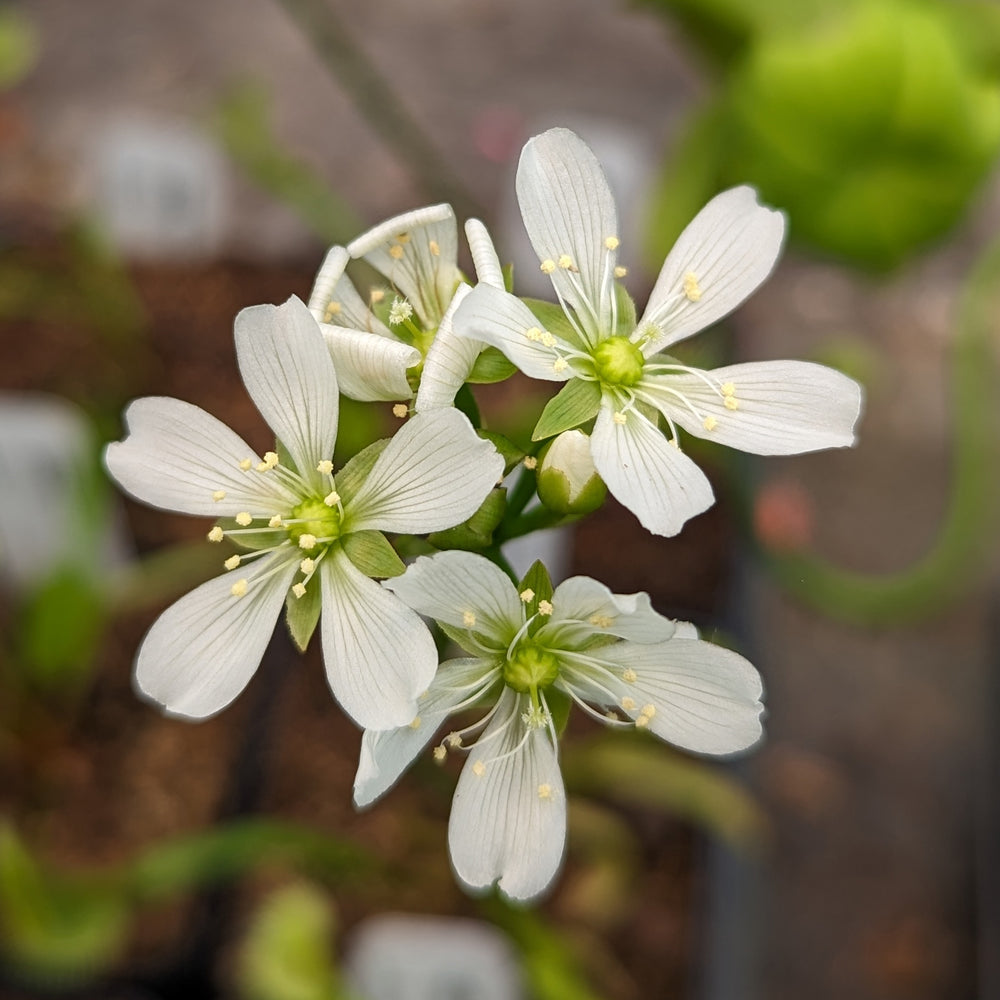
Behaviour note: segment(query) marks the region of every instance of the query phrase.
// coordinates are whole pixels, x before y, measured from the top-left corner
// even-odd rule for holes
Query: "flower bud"
[[[557,513],[579,515],[589,513],[600,507],[606,498],[607,488],[597,473],[591,456],[589,436],[579,430],[569,430],[556,437],[545,452],[539,464],[537,476],[537,490],[539,498],[546,507]]]

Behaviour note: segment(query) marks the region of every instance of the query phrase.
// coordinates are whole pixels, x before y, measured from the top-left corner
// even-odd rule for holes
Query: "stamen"
[[[724,405],[727,410],[734,411],[738,409],[738,400],[733,396],[727,396],[724,400]]]
[[[301,560],[299,568],[303,574],[308,575],[313,574],[315,567],[315,561],[308,557]]]
[[[223,541],[224,537],[224,531],[220,526],[216,525],[208,533],[207,537],[210,542],[219,543]]]
[[[532,342],[537,342],[541,341],[543,332],[538,326],[533,326],[525,331],[525,337]]]
[[[434,240],[429,240],[428,247],[429,251],[432,255],[436,257],[440,256],[440,248],[438,243]]]
[[[397,403],[392,408],[393,416],[399,419],[404,419],[409,414],[408,406],[404,403]]]
[[[308,533],[303,533],[298,540],[299,547],[305,550],[312,550],[317,544],[317,539],[315,535]]]
[[[715,417],[709,415],[704,418],[703,422],[703,426],[705,430],[710,432],[716,428],[718,423]]]
[[[433,757],[436,763],[440,764],[444,762],[447,756],[447,751],[446,747],[442,745],[438,745],[433,750]]]
[[[618,279],[624,278],[628,274],[628,269],[623,266],[616,266],[613,271],[614,277]]]
[[[318,463],[316,470],[322,474],[329,475],[333,473],[333,462],[329,460],[323,460]]]
[[[540,263],[540,270],[545,274],[552,274],[556,268],[556,263],[552,260],[547,258]]]
[[[404,249],[402,245],[396,244],[389,248],[388,253],[395,260],[401,260],[404,254]]]
[[[420,716],[416,716],[409,724],[409,728],[414,730],[418,730],[422,724],[422,720]]]
[[[333,491],[324,498],[324,504],[331,507],[338,505],[341,500],[340,494],[335,491]]]
[[[235,554],[224,561],[224,566],[227,571],[231,571],[239,566],[241,562],[241,558],[239,554]]]
[[[243,527],[248,527],[253,521],[252,515],[246,511],[241,511],[235,517],[236,523]]]
[[[474,627],[476,623],[476,615],[470,611],[465,611],[463,614],[463,623],[465,627],[470,628]]]
[[[268,471],[276,467],[279,463],[279,458],[276,452],[272,451],[265,452],[262,462],[257,465],[257,471],[262,472]]]
[[[403,245],[408,244],[411,238],[409,232],[404,232],[397,235],[396,238],[397,243]]]
[[[618,248],[620,244],[620,241],[617,236],[609,236],[604,239],[604,244],[607,249],[612,251]]]
[[[560,269],[567,270],[577,270],[570,255],[566,254],[561,254],[558,260],[558,265]]]
[[[630,712],[635,710],[638,706],[635,700],[629,696],[626,696],[621,699],[621,707],[626,711]]]
[[[300,599],[306,595],[306,586],[302,583],[295,583],[291,589],[296,599]]]
[[[684,275],[683,284],[683,291],[685,296],[692,302],[698,302],[702,295],[702,291],[698,282],[698,278],[694,273],[689,271]]]
[[[232,585],[231,590],[232,596],[239,598],[246,595],[248,588],[248,581],[244,578],[237,581]]]
[[[537,467],[538,461],[536,456],[527,455],[523,460],[524,467],[529,470],[533,470]]]
[[[449,746],[454,749],[462,748],[462,737],[459,732],[450,732],[445,739],[445,743]]]
[[[477,760],[473,763],[472,767],[472,771],[477,777],[481,777],[484,775],[486,768],[482,761]]]
[[[543,600],[539,602],[538,609],[539,614],[545,616],[550,616],[553,612],[553,606],[548,600]]]
[[[553,371],[558,373],[564,371],[568,367],[568,363],[565,359],[560,357],[555,360],[552,365]]]
[[[528,588],[518,594],[522,602],[527,603],[533,600],[535,593],[532,589]]]
[[[369,299],[372,304],[379,304],[384,298],[386,293],[384,289],[378,288],[371,288],[369,295]]]
[[[332,301],[328,303],[324,312],[324,322],[328,322],[333,318],[341,313],[342,307],[340,303],[335,301]]]
[[[556,346],[557,341],[553,334],[547,331],[543,331],[540,338],[542,345],[548,348],[551,348]]]
[[[609,616],[597,614],[595,614],[588,619],[588,623],[598,628],[610,628],[614,623],[615,619]]]
[[[212,498],[214,502],[219,502],[225,499],[226,495],[226,490],[217,490],[212,493]]]
[[[239,468],[243,471],[249,471],[253,465],[253,461],[249,458],[245,458],[239,462]]]
[[[268,521],[268,526],[271,528],[279,528],[283,527],[283,522],[281,514],[276,514]]]
[[[635,670],[631,668],[627,668],[623,671],[622,678],[626,683],[634,683],[637,679],[637,674]]]
[[[546,783],[539,784],[537,791],[539,799],[544,800],[550,800],[552,797],[552,788],[550,784]]]
[[[625,425],[627,421],[627,416],[625,412],[620,411],[616,411],[613,416],[613,422],[618,425]]]

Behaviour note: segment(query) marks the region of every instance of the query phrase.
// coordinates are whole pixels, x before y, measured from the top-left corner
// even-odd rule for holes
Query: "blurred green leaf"
[[[767,829],[765,816],[753,798],[744,788],[714,765],[681,755],[647,736],[617,733],[601,735],[585,745],[574,747],[574,752],[564,760],[563,767],[567,788],[578,793],[601,796],[616,802],[671,813],[698,825],[738,849],[755,851],[763,845]]]
[[[502,487],[496,487],[491,491],[478,509],[471,517],[461,524],[447,530],[430,533],[427,540],[438,549],[460,549],[470,551],[481,551],[489,547],[493,541],[493,533],[503,518],[507,504],[507,490]]]
[[[360,220],[347,205],[311,167],[286,153],[272,132],[269,120],[270,96],[262,84],[245,83],[234,88],[219,103],[215,112],[215,127],[229,154],[259,186],[295,211],[306,225],[328,243],[346,243],[364,228]]]
[[[33,25],[22,12],[11,6],[2,6],[0,10],[0,89],[5,89],[14,85],[27,74],[36,62],[39,50],[38,35]]]
[[[11,828],[4,825],[0,830],[0,947],[6,959],[24,976],[47,981],[73,981],[101,972],[113,962],[120,951],[127,928],[128,908],[124,900],[104,885],[47,871],[32,857]]]
[[[268,896],[255,914],[239,953],[237,976],[241,995],[245,1000],[337,1000],[346,996],[333,957],[332,947],[336,924],[333,910],[324,892],[307,883],[296,883],[277,890]]]

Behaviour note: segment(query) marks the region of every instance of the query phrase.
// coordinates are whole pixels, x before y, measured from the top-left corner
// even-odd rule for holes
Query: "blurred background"
[[[1000,818],[997,813],[997,335],[1000,328],[1000,4],[937,0],[424,0],[221,0],[0,3],[0,997],[302,999],[354,996],[742,1000],[1000,997]],[[532,911],[463,896],[448,871],[445,831],[455,773],[423,761],[373,810],[357,815],[349,802],[359,738],[326,691],[318,649],[293,656],[280,626],[260,672],[235,705],[203,725],[165,719],[131,692],[131,662],[144,631],[168,602],[218,569],[200,521],[144,509],[115,495],[99,466],[102,443],[121,437],[120,408],[135,395],[175,395],[207,408],[261,449],[266,431],[236,376],[231,323],[240,307],[305,295],[325,249],[398,212],[442,199],[488,222],[520,294],[540,294],[513,197],[513,172],[522,142],[551,125],[572,126],[594,146],[619,197],[627,281],[640,306],[674,237],[714,192],[745,181],[789,215],[790,244],[774,276],[731,320],[682,348],[695,364],[791,357],[838,365],[867,386],[858,448],[786,459],[749,459],[701,445],[720,502],[674,539],[652,539],[613,500],[562,540],[560,576],[587,572],[620,591],[648,590],[659,611],[698,622],[704,637],[737,645],[763,673],[769,706],[767,742],[740,763],[704,762],[573,719],[561,753],[572,804],[567,867],[550,898]],[[543,399],[517,378],[482,395],[488,420],[526,440]],[[341,445],[347,453],[393,427],[389,410],[345,404]]]

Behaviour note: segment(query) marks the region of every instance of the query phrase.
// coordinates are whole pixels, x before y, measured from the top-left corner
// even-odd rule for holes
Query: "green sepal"
[[[532,440],[541,440],[579,426],[594,417],[599,410],[601,399],[601,391],[598,382],[572,378],[556,396],[552,397],[546,405],[533,431]]]
[[[297,467],[289,451],[286,447],[280,440],[276,440],[274,449],[278,457],[280,465],[287,469],[295,470]],[[301,473],[308,473],[308,470],[297,470]]]
[[[517,367],[497,348],[491,346],[486,348],[479,354],[467,379],[468,383],[479,384],[489,384],[503,381],[516,373]]]
[[[554,687],[547,687],[544,693],[545,700],[555,729],[558,736],[562,736],[567,726],[572,702],[570,696]]]
[[[509,263],[502,267],[502,273],[505,291],[512,294],[514,277],[514,268],[513,263]]]
[[[437,626],[445,636],[463,650],[474,655],[474,650],[469,648],[471,644],[470,633],[468,629],[461,628],[436,620]]]
[[[585,345],[581,341],[580,336],[562,307],[558,305],[542,300],[523,297],[522,301],[539,321],[540,326],[557,337],[568,342],[581,349],[585,349]]]
[[[345,535],[340,541],[348,557],[358,570],[367,576],[378,578],[387,578],[401,575],[405,570],[405,565],[392,546],[380,531],[372,530],[362,530]]]
[[[506,476],[522,462],[526,455],[524,451],[503,435],[480,428],[476,431],[479,437],[492,443],[504,461],[504,476]]]
[[[231,536],[227,536],[226,541],[240,549],[254,551],[276,547],[288,538],[287,530],[281,529],[275,529],[274,531],[258,532],[251,534]],[[240,527],[234,519],[227,518],[223,519],[217,519],[216,523],[222,527],[224,531],[240,530]],[[228,553],[224,545],[218,545],[220,557]],[[255,527],[261,526],[255,522]]]
[[[622,284],[615,282],[614,288],[616,298],[617,318],[616,335],[629,338],[635,330],[637,317],[635,302]]]
[[[500,523],[506,510],[506,488],[496,486],[487,496],[480,508],[465,522],[447,530],[431,533],[427,540],[438,549],[460,549],[470,551],[480,551],[492,545],[494,531]]]
[[[389,445],[389,439],[380,439],[365,448],[352,457],[335,475],[336,490],[340,495],[344,503],[350,500],[360,489],[382,452]]]
[[[529,569],[518,585],[518,593],[523,594],[527,589],[533,592],[531,600],[524,602],[526,614],[529,619],[536,616],[528,629],[528,635],[533,636],[548,620],[548,616],[539,614],[539,604],[543,601],[551,602],[553,591],[553,586],[548,572],[542,561],[536,560]]]
[[[303,598],[297,598],[289,588],[286,598],[286,620],[290,635],[295,645],[301,652],[305,651],[319,620],[321,609],[321,591],[318,578],[314,578],[307,587]]]

